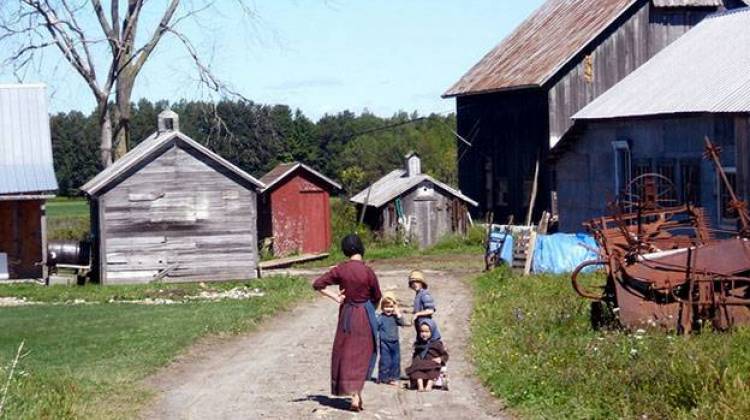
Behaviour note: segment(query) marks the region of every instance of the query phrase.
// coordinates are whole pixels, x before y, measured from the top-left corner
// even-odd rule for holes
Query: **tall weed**
[[[596,332],[589,327],[589,304],[574,293],[566,276],[541,276],[519,277],[502,268],[478,278],[475,282],[476,305],[472,322],[472,352],[479,375],[490,390],[519,412],[534,417],[565,418],[747,418],[750,414],[750,404],[747,393],[750,382],[750,330],[742,327],[731,333],[705,332],[688,336],[677,336],[655,331],[629,333],[624,331]],[[591,275],[587,280],[593,283],[602,281]]]

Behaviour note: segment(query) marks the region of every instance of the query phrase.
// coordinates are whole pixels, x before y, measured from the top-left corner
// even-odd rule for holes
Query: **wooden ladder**
[[[534,248],[536,241],[536,237],[537,233],[535,228],[529,228],[527,229],[520,229],[514,232],[513,245],[513,255],[512,268],[518,271],[522,271],[524,275],[529,275],[531,271],[533,258]]]

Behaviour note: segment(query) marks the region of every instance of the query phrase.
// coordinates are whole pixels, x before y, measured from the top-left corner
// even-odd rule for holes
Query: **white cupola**
[[[173,111],[169,108],[168,107],[158,115],[158,132],[161,133],[169,131],[179,131],[179,118],[178,114]]]
[[[416,176],[421,175],[421,160],[419,156],[416,152],[411,152],[405,156],[405,167],[408,177],[412,177]]]

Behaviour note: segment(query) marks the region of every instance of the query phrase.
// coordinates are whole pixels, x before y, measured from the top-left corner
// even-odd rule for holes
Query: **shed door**
[[[329,229],[330,211],[328,204],[327,194],[323,191],[302,191],[303,205],[301,209],[302,229],[302,251],[305,253],[317,253],[326,252],[330,245],[330,233]]]
[[[436,201],[419,200],[414,202],[416,217],[416,231],[412,233],[421,247],[426,247],[432,245],[437,242],[437,226]]]

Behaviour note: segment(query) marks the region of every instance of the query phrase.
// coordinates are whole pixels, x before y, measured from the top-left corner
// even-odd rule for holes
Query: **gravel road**
[[[367,382],[363,395],[365,411],[357,414],[346,411],[348,400],[329,396],[329,376],[330,354],[337,317],[337,307],[328,299],[320,298],[303,304],[293,310],[265,323],[258,331],[242,336],[198,345],[146,382],[158,392],[154,404],[141,413],[143,418],[192,419],[287,418],[362,419],[507,418],[503,406],[486,392],[472,375],[472,368],[467,359],[468,327],[472,304],[471,290],[463,281],[471,274],[464,271],[427,271],[426,275],[438,306],[436,318],[451,358],[448,367],[450,390],[420,393],[403,388]],[[414,294],[406,286],[407,271],[384,265],[374,265],[383,291],[391,291],[409,307]],[[411,326],[401,329],[402,369],[409,365],[414,332]],[[309,270],[301,273],[309,277],[319,273]]]

